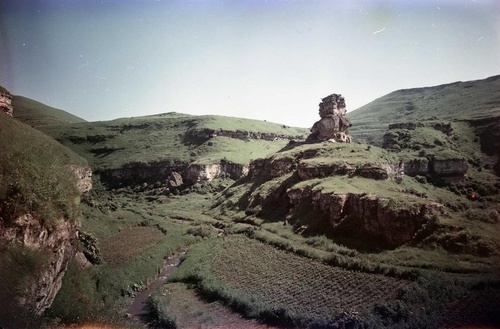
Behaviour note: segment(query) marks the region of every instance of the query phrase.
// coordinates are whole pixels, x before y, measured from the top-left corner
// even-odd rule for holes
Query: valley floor
[[[77,263],[72,265],[50,312],[53,323],[105,323],[122,328],[150,328],[271,328],[275,325],[291,328],[319,327],[332,328],[355,325],[392,328],[457,328],[463,325],[498,325],[500,301],[496,258],[472,258],[468,256],[450,255],[441,250],[417,250],[413,248],[379,252],[361,252],[336,244],[325,237],[309,237],[293,233],[293,228],[278,222],[266,222],[255,217],[235,218],[213,215],[210,211],[216,193],[233,181],[214,182],[213,190],[194,188],[188,193],[169,197],[155,194],[154,189],[136,190],[123,189],[95,192],[84,201],[82,230],[96,237],[103,262],[83,270]],[[141,309],[130,308],[143,291],[147,291],[147,314],[143,317],[125,317],[126,313],[141,313]],[[186,252],[178,269],[166,272],[162,268],[166,258]],[[447,263],[433,268],[428,265],[447,256]]]

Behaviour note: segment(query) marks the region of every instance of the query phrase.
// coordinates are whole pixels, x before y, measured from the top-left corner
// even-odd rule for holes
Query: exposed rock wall
[[[269,141],[272,141],[280,139],[291,140],[298,138],[296,135],[290,135],[267,133],[256,132],[240,131],[232,131],[209,129],[193,129],[187,131],[186,135],[192,137],[206,139],[217,137],[219,136],[233,138],[243,140],[257,139]]]
[[[77,179],[77,190],[82,194],[86,192],[89,192],[92,188],[92,171],[90,167],[88,166],[83,166],[74,165],[70,166]]]
[[[224,176],[234,179],[238,179],[246,175],[249,169],[248,165],[232,163],[232,162],[222,160],[211,164],[193,164],[181,163],[173,164],[170,162],[144,163],[138,163],[130,164],[126,167],[104,170],[100,172],[101,180],[110,186],[122,186],[146,183],[164,182],[168,183],[171,179],[172,173],[177,173],[181,175],[184,184],[189,185],[201,182],[209,182],[215,178]]]
[[[12,106],[12,96],[9,94],[0,92],[0,109],[8,115],[11,116],[13,115],[13,110],[14,110]]]
[[[414,176],[419,175],[428,177],[432,179],[463,179],[468,170],[469,166],[466,160],[461,158],[453,159],[441,159],[413,158],[415,159],[408,160],[404,162],[404,173],[409,176]]]
[[[329,220],[333,228],[344,226],[356,227],[355,235],[362,236],[379,240],[389,247],[399,246],[410,241],[423,226],[432,220],[433,216],[442,211],[443,205],[431,202],[410,201],[401,206],[391,204],[390,199],[364,194],[340,194],[324,193],[320,190],[313,190],[310,188],[292,189],[286,192],[291,205],[291,213],[298,211],[309,204],[311,208],[322,212]]]
[[[260,158],[255,160],[250,163],[249,168],[248,175],[252,178],[259,176],[264,176],[268,178],[272,178],[281,176],[287,174],[295,169],[297,164],[295,158],[280,158],[276,159],[271,157],[272,158]]]
[[[62,216],[45,220],[50,222],[45,224],[33,213],[26,213],[13,218],[0,218],[0,245],[12,246],[18,245],[33,251],[39,251],[46,259],[42,261],[43,266],[24,283],[22,289],[16,294],[17,302],[32,309],[39,315],[51,305],[60,288],[70,260],[74,257],[76,250],[77,232],[81,224],[77,218],[68,219]],[[72,167],[77,177],[76,184],[78,190],[82,193],[90,190],[92,173],[90,168],[76,165]]]
[[[223,160],[218,163],[210,164],[193,164],[189,165],[185,172],[185,179],[192,184],[200,182],[208,182],[212,180],[217,177],[226,176],[233,179],[238,179],[248,174],[249,169],[249,165],[237,164]]]
[[[169,180],[172,172],[183,173],[187,168],[187,164],[183,163],[173,163],[169,161],[167,162],[143,163],[132,163],[120,168],[107,169],[97,172],[100,176],[101,180],[111,187],[132,185],[144,183],[154,183],[160,181],[160,182]]]
[[[50,306],[61,286],[69,262],[75,253],[76,232],[79,226],[79,222],[72,223],[64,219],[58,219],[55,227],[48,228],[40,224],[40,220],[35,218],[30,214],[25,214],[16,218],[6,227],[0,221],[0,241],[9,245],[18,244],[33,250],[42,250],[47,257],[46,264],[40,272],[28,282],[18,296],[18,304],[33,307],[36,313],[40,314]]]
[[[258,176],[263,176],[267,178],[279,177],[296,170],[301,180],[306,180],[316,178],[321,178],[331,176],[343,175],[364,177],[379,180],[384,180],[392,177],[402,179],[404,167],[402,163],[374,163],[352,164],[342,161],[323,164],[324,163],[317,163],[307,162],[308,159],[287,157],[279,158],[271,158],[257,159],[251,162],[249,166],[249,175],[252,179]]]

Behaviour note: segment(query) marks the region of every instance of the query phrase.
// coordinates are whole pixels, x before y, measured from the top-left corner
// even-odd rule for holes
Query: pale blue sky
[[[193,114],[218,114],[266,120],[297,126],[309,127],[319,118],[317,112],[320,98],[333,92],[345,95],[348,112],[396,89],[428,86],[457,81],[480,79],[500,73],[500,2],[479,0],[371,1],[183,1],[145,0],[141,1],[51,0],[0,1],[0,84],[12,92],[38,100],[48,105],[63,109],[87,120],[93,121],[174,111]]]

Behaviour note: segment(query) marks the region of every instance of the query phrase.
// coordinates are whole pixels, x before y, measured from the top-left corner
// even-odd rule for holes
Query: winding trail
[[[163,266],[159,276],[134,298],[134,300],[132,304],[127,311],[127,316],[133,318],[137,318],[146,323],[148,319],[148,314],[147,301],[151,294],[155,292],[166,280],[171,273],[180,265],[181,261],[185,254],[185,252],[181,252],[169,257]]]

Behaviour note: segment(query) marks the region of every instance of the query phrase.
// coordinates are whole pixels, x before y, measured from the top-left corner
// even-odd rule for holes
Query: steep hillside
[[[250,161],[281,149],[292,139],[302,137],[306,134],[306,130],[262,121],[216,116],[193,116],[176,113],[168,113],[158,115],[135,118],[125,118],[104,122],[82,123],[41,126],[40,129],[87,159],[103,180],[112,185],[135,184],[146,182],[151,183],[168,179],[173,172],[179,173],[184,180],[192,184],[201,181],[208,181],[216,177],[226,175],[236,179],[246,174]]]
[[[382,145],[382,137],[389,125],[400,122],[433,120],[466,121],[492,120],[500,118],[500,76],[493,76],[487,79],[463,82],[458,82],[431,87],[418,88],[398,90],[377,99],[347,114],[354,126],[348,131],[356,139],[363,140],[369,144]]]
[[[31,322],[51,305],[59,289],[68,264],[75,252],[76,232],[81,224],[78,215],[79,195],[91,187],[90,171],[85,160],[42,133],[0,112],[0,278],[0,326],[10,328],[35,326]]]
[[[68,123],[85,122],[85,120],[62,110],[51,107],[26,97],[14,95],[12,99],[12,105],[14,108],[13,116],[22,122],[36,128],[40,126],[52,124],[61,124]]]

